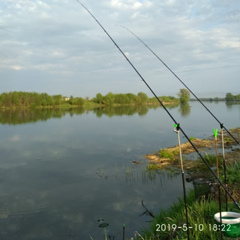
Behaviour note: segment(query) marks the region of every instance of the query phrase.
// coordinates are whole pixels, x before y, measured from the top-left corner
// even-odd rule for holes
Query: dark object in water
[[[209,198],[208,197],[212,191],[213,186],[212,185],[215,181],[216,180],[202,178],[198,178],[193,180],[193,184],[195,193],[195,197],[197,198],[201,198],[199,197],[205,196],[205,198]]]
[[[96,221],[101,222],[105,221],[104,220],[103,218],[100,218]]]
[[[107,223],[102,223],[98,226],[101,228],[105,228],[109,226],[109,224]]]
[[[142,202],[141,201],[143,208],[144,206],[145,211],[141,214],[138,216],[141,216],[145,214],[152,217],[153,218],[155,218],[154,214],[146,208],[146,207],[143,202],[143,199]]]
[[[140,162],[133,160],[132,161],[133,163],[137,165],[141,163]]]

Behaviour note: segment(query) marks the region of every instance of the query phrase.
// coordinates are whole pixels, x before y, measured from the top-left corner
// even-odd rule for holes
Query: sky
[[[142,43],[129,32],[121,26],[128,28],[144,41],[178,76],[198,97],[224,97],[227,92],[240,94],[240,0],[203,0],[199,1],[189,0],[82,0],[82,2],[98,20],[115,41],[149,85],[158,96],[169,95],[176,96],[180,88],[185,88],[174,76]],[[51,95],[60,94],[64,96],[85,97],[93,98],[99,92],[105,95],[109,92],[118,93],[132,93],[145,92],[149,97],[153,96],[141,79],[102,29],[86,10],[75,0],[0,0],[0,93],[12,91],[46,92]]]

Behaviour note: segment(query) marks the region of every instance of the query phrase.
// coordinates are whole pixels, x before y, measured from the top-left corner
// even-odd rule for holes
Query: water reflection
[[[69,109],[69,111],[58,109],[33,109],[35,110],[27,109],[22,109],[20,110],[15,109],[11,110],[8,110],[0,111],[0,122],[1,124],[18,125],[16,124],[33,123],[39,121],[47,121],[48,119],[55,118],[60,118],[67,114],[68,112],[71,113]]]
[[[106,115],[109,117],[117,116],[121,116],[126,115],[131,116],[135,114],[137,114],[141,116],[147,114],[149,109],[153,107],[146,106],[140,105],[138,106],[128,106],[122,107],[124,106],[116,107],[111,107],[111,106],[94,109],[93,111],[96,115],[98,118],[102,117],[102,115]]]
[[[226,101],[225,104],[228,109],[233,109],[231,108],[235,105],[239,105],[240,108],[240,102],[230,102]]]
[[[179,110],[182,116],[185,117],[189,115],[191,111],[191,107],[190,107],[189,103],[182,103],[184,104],[180,104]]]
[[[18,109],[6,110],[0,111],[0,124],[6,124],[13,125],[29,123],[34,123],[38,121],[46,121],[52,118],[61,118],[66,115],[74,116],[75,115],[80,115],[92,112],[99,118],[105,115],[109,117],[126,115],[131,116],[135,114],[142,116],[146,115],[150,109],[155,109],[161,107],[157,105],[135,105],[133,106],[106,107],[97,108],[90,110],[82,108],[62,109]],[[172,108],[176,107],[176,105],[168,105],[167,108]]]
[[[0,111],[0,124],[6,124],[13,125],[29,123],[34,123],[40,121],[46,121],[52,118],[61,118],[67,115],[73,116],[76,115],[88,114],[90,112],[94,113],[99,119],[104,115],[109,117],[118,116],[125,116],[123,115],[132,116],[136,114],[140,116],[147,115],[150,109],[156,109],[162,107],[158,105],[134,105],[132,106],[125,106],[111,107],[111,106],[92,109],[78,108],[64,109],[20,109],[4,110]],[[191,111],[191,107],[188,102],[184,104],[180,104],[166,105],[167,109],[173,109],[179,106],[179,111],[183,117],[187,117]],[[232,109],[234,105],[240,105],[239,103],[231,102],[225,102],[227,109]],[[218,104],[217,102],[214,104]]]

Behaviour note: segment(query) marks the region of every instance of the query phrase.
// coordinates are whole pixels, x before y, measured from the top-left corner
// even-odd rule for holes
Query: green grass
[[[183,240],[187,239],[186,222],[186,218],[184,201],[180,198],[176,203],[171,206],[168,210],[160,210],[159,214],[156,217],[150,225],[148,230],[144,230],[137,239],[148,240],[167,240],[171,239],[178,240]],[[187,197],[188,211],[188,216],[189,226],[192,227],[189,231],[191,240],[207,240],[205,239],[214,240],[220,239],[220,232],[212,230],[216,227],[216,223],[214,219],[214,214],[219,212],[219,206],[217,202],[213,200],[203,198],[199,200],[195,199],[194,191],[190,191]],[[229,203],[229,209],[230,211],[234,209],[233,204]],[[156,231],[161,230],[163,231]],[[224,209],[221,210],[224,211]]]
[[[160,168],[155,164],[148,164],[147,166],[147,170],[151,170],[150,171],[152,170],[156,170]]]
[[[126,178],[132,179],[131,178],[133,179],[134,175],[134,170],[135,172],[134,166],[128,166],[125,171],[126,171],[125,175],[126,173]]]
[[[192,141],[196,139],[195,137],[189,137],[189,140]]]
[[[228,164],[226,167],[227,184],[234,185],[235,185],[240,188],[240,162],[237,162],[236,160],[236,162],[232,164]],[[224,177],[225,176],[221,175],[221,179],[223,182]]]
[[[180,153],[179,149],[180,148],[176,149],[171,153],[175,156],[179,156],[179,151]]]
[[[161,149],[160,152],[160,157],[164,158],[168,158],[172,160],[174,160],[174,154],[169,151],[170,150],[165,149]]]
[[[216,156],[211,154],[205,154],[204,158],[207,163],[208,163],[210,167],[216,167]],[[207,166],[200,157],[199,157],[196,163],[195,168],[197,168],[198,171],[208,170],[208,167]],[[218,156],[218,161],[219,169],[222,169],[223,167],[223,161],[222,157]]]
[[[231,138],[226,136],[224,136],[224,140],[226,144],[229,143],[233,143],[235,141]]]

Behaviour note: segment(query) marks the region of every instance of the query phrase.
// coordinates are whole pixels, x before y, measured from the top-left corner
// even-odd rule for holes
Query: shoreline
[[[83,103],[83,105],[79,105],[63,104],[55,105],[39,106],[35,106],[33,107],[29,105],[25,106],[4,106],[0,107],[1,112],[2,111],[11,110],[23,110],[46,109],[65,109],[78,108],[82,108],[86,109],[91,108],[96,109],[96,108],[115,107],[119,107],[138,106],[153,106],[158,105],[161,107],[158,102],[147,102],[139,104],[134,103],[124,104],[113,104],[109,105],[107,104],[103,104],[95,103],[91,101]],[[167,102],[163,102],[164,105],[178,105],[179,103],[179,101],[171,101]]]
[[[230,197],[225,195],[223,190],[219,190],[216,184],[216,180],[202,160],[186,160],[184,157],[191,155],[195,151],[189,143],[180,144],[183,150],[183,167],[188,176],[185,180],[189,182],[193,181],[193,190],[188,193],[186,202],[187,202],[189,226],[210,226],[217,225],[213,215],[220,211],[225,211],[236,212],[236,206]],[[186,222],[185,204],[183,198],[179,198],[179,200],[167,209],[161,209],[155,216],[147,228],[143,229],[139,235],[143,239],[153,240],[158,239],[167,240],[173,237],[180,237],[184,236],[185,232],[181,227],[172,231],[160,231],[156,230],[156,225],[160,223],[181,226]],[[236,202],[240,204],[240,185],[239,181],[240,159],[240,146],[225,133],[224,136],[226,168],[226,180],[224,174],[222,153],[218,153],[218,157],[220,173],[219,177]],[[180,175],[181,167],[179,157],[179,146],[174,146],[159,151],[154,154],[144,156],[149,160],[150,164],[158,167],[156,168],[152,167],[151,170],[164,169],[171,171],[175,169]],[[213,135],[206,139],[190,139],[199,150],[206,149],[207,151],[214,150],[211,157],[204,156],[213,171],[216,172],[216,163],[215,140]],[[220,239],[221,236],[219,231],[211,232],[206,227],[206,231],[192,231],[193,227],[190,228],[189,233],[191,239],[210,239]],[[240,128],[236,128],[228,130],[239,142],[240,138]],[[221,134],[219,134],[217,141],[219,150],[222,150]],[[161,151],[169,154],[169,157],[161,157]],[[219,201],[223,204],[220,206]],[[226,208],[228,205],[228,211]]]
[[[153,169],[167,169],[165,170],[179,169],[181,168],[180,163],[179,151],[179,147],[177,144],[176,146],[165,148],[167,149],[162,149],[152,154],[145,155],[145,158],[149,160],[149,164],[154,165]],[[181,143],[181,148],[183,159],[184,170],[190,175],[197,175],[204,176],[207,174],[203,173],[201,175],[201,168],[199,169],[201,162],[204,164],[202,160],[194,160],[193,154],[198,155],[194,149],[189,142]],[[233,139],[229,136],[227,132],[224,132],[224,142],[225,158],[226,164],[230,164],[236,161],[240,161],[240,148]],[[190,139],[199,151],[204,158],[206,154],[203,155],[202,151],[207,152],[214,152],[215,156],[215,141],[214,136],[210,136],[206,139]],[[240,142],[240,128],[236,128],[234,129],[230,129],[230,133]],[[221,136],[220,132],[217,141],[217,148],[222,151],[222,144]],[[218,150],[218,157],[222,160],[222,152],[220,154]]]

